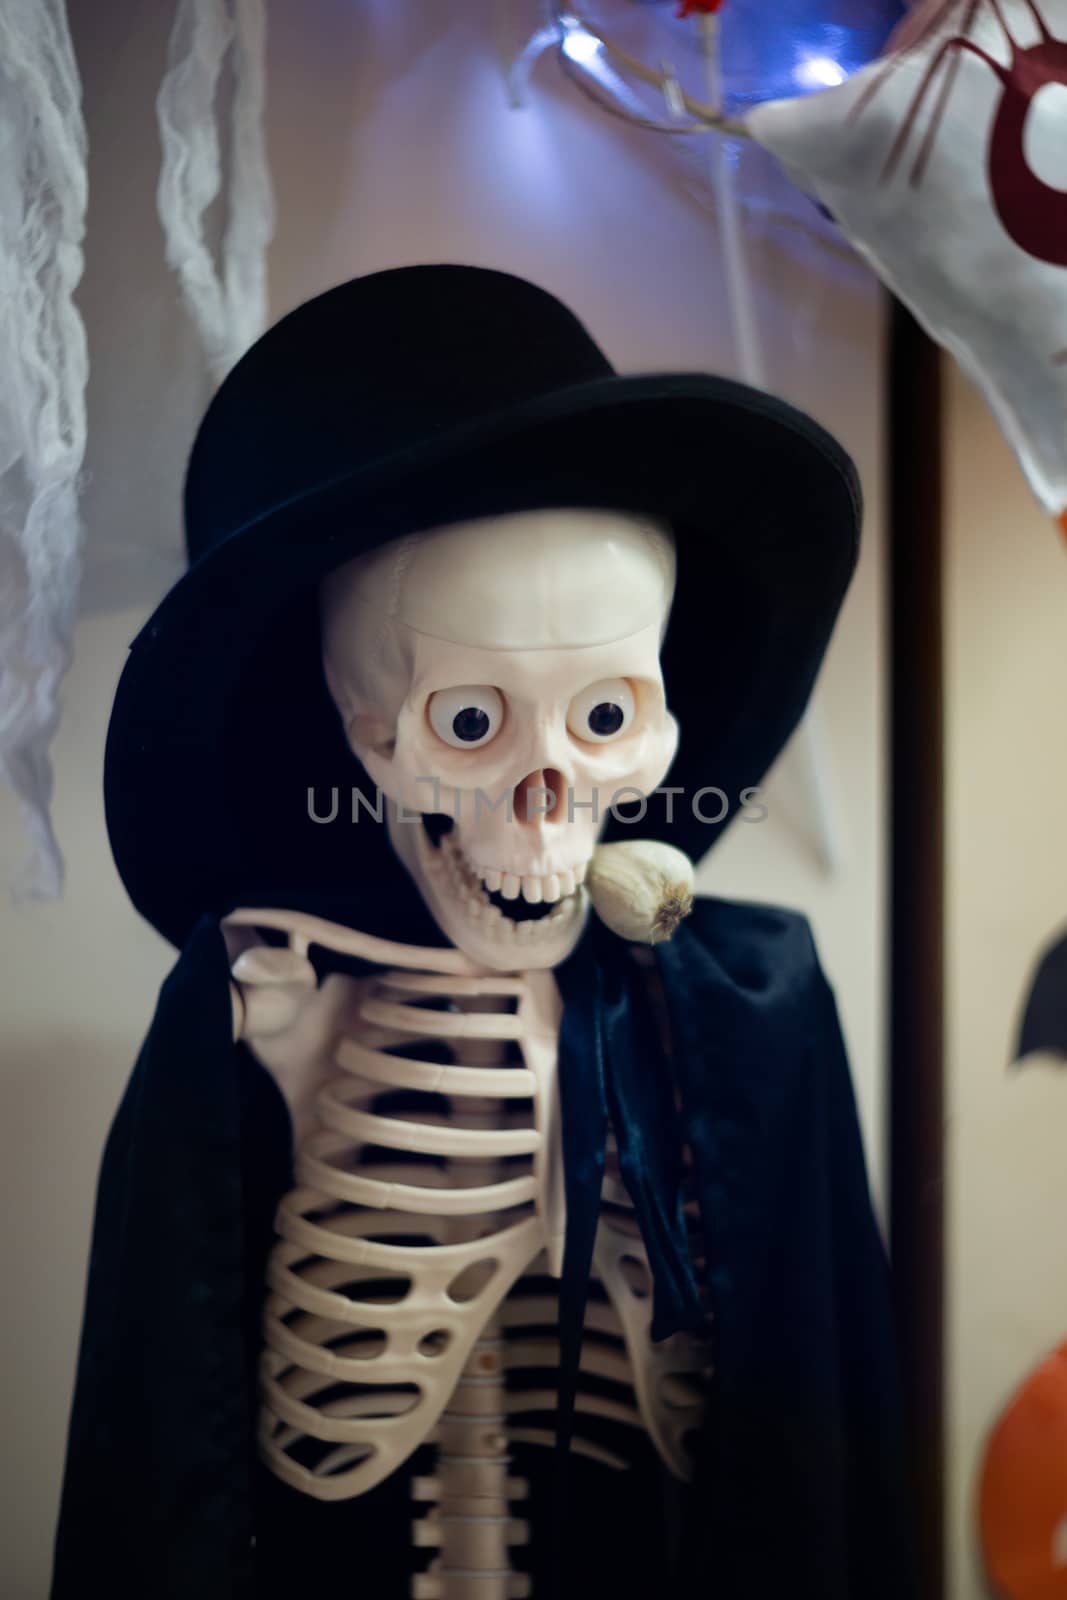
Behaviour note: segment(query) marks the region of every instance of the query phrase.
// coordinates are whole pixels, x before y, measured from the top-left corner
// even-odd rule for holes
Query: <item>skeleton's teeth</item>
[[[461,903],[466,914],[490,935],[536,942],[579,911],[580,899],[576,892],[585,876],[585,865],[555,873],[522,875],[495,868],[476,866],[466,858],[454,834],[444,835],[439,849],[428,853],[433,872],[445,875],[455,899]],[[528,904],[551,904],[552,910],[539,919],[518,921],[491,903],[489,895],[497,892],[504,900],[516,900],[521,896]]]

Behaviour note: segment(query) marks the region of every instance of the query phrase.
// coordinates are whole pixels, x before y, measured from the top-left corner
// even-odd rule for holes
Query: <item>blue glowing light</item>
[[[731,0],[722,10],[721,36],[723,85],[727,104],[738,110],[754,102],[823,90],[837,85],[877,56],[905,10],[902,0],[837,0],[830,6],[826,0],[776,0],[772,8],[766,0]]]

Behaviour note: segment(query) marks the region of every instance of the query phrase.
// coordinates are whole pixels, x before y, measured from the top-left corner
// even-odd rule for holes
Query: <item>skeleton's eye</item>
[[[567,722],[570,731],[577,737],[586,741],[606,742],[625,732],[632,722],[635,704],[633,691],[626,679],[611,679],[601,681],[584,690],[571,701],[568,711]]]
[[[442,740],[453,747],[463,749],[486,745],[495,735],[502,724],[504,707],[502,697],[496,689],[488,686],[463,686],[436,691],[429,699],[428,712],[431,726]]]

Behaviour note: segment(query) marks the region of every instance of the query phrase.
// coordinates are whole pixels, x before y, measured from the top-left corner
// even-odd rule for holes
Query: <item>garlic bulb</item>
[[[670,938],[679,923],[693,908],[694,870],[690,859],[676,847],[654,840],[632,840],[599,845],[593,856],[585,881],[597,914],[614,933],[630,942],[656,943]]]

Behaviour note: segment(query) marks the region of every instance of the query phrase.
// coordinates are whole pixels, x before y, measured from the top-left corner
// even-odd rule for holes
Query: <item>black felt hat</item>
[[[703,373],[618,376],[579,321],[554,297],[516,276],[457,264],[394,269],[353,280],[301,306],[264,335],[230,373],[209,406],[192,450],[184,497],[190,566],[135,640],[117,692],[108,738],[105,787],[109,832],[118,868],[135,905],[165,935],[180,944],[197,917],[248,900],[349,906],[362,926],[405,935],[389,908],[412,904],[383,831],[361,810],[358,826],[347,809],[350,788],[368,782],[348,748],[322,677],[317,638],[317,584],[332,567],[402,533],[474,517],[541,507],[591,506],[651,513],[671,522],[678,546],[678,587],[663,655],[667,695],[683,734],[669,782],[685,796],[651,803],[637,833],[664,837],[699,857],[725,824],[702,821],[690,803],[697,789],[720,788],[735,810],[743,788],[759,783],[803,711],[854,565],[861,515],[853,464],[834,440],[806,416],[766,394]],[[338,819],[327,827],[309,816],[308,789],[321,797],[333,786],[342,794]]]

